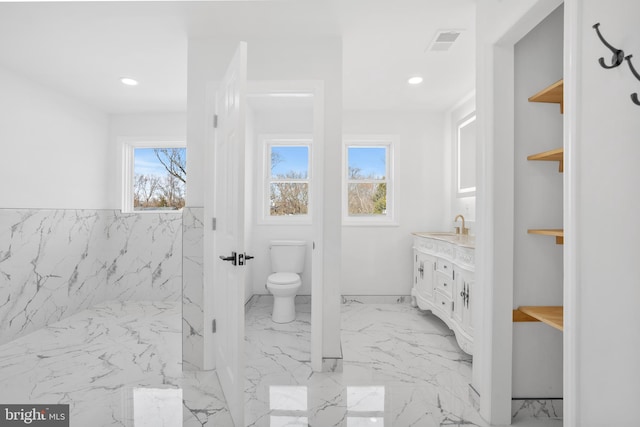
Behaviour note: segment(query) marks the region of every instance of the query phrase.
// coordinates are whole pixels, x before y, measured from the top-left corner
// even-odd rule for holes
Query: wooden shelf
[[[563,306],[520,306],[517,310],[513,310],[513,322],[523,322],[540,321],[561,331],[563,331]]]
[[[551,150],[531,155],[527,157],[527,160],[538,161],[559,161],[559,172],[563,173],[563,159],[564,161],[563,147],[558,149]]]
[[[563,114],[563,80],[560,80],[532,96],[528,100],[531,102],[556,103],[560,104],[560,110]]]
[[[528,232],[530,234],[537,234],[541,235],[552,236],[556,238],[556,244],[563,244],[564,234],[564,233],[563,229],[529,229]]]

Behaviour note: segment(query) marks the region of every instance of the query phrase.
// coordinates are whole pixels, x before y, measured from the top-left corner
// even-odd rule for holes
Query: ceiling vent
[[[439,52],[448,51],[461,34],[462,30],[439,30],[434,39],[427,49],[427,51],[432,51]]]

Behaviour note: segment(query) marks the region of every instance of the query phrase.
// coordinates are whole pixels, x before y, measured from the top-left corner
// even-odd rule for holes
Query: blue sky
[[[348,148],[348,162],[350,168],[356,167],[361,169],[361,175],[366,176],[372,174],[376,178],[380,179],[385,177],[386,173],[386,169],[385,165],[386,161],[386,147],[352,147],[354,146]]]
[[[376,177],[381,178],[385,176],[386,172],[385,168],[386,148],[382,147],[351,147],[348,149],[349,163],[349,167],[359,167],[362,171],[362,175],[366,176],[372,174]],[[276,164],[272,171],[273,176],[284,174],[290,171],[307,174],[308,172],[308,146],[273,146],[272,151],[280,155],[282,162]],[[136,148],[134,165],[135,169],[135,173],[164,176],[166,171],[155,155],[153,148]]]
[[[282,161],[276,164],[272,169],[272,177],[279,175],[283,175],[290,171],[294,171],[298,173],[302,173],[306,176],[308,176],[308,157],[309,155],[307,146],[272,146],[272,152],[278,154]]]
[[[134,170],[135,174],[139,174],[163,176],[167,174],[166,170],[162,164],[160,163],[155,154],[153,148],[134,148]],[[187,150],[184,147],[183,150]]]

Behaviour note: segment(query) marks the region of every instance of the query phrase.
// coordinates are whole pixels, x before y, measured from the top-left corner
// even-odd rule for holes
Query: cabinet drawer
[[[436,289],[443,293],[449,297],[451,297],[452,293],[453,283],[453,279],[449,276],[445,274],[438,272],[436,275]]]
[[[446,314],[450,318],[452,309],[452,300],[445,295],[439,292],[435,292],[434,298],[435,300],[435,306],[440,310],[446,313]]]
[[[436,267],[437,271],[441,272],[449,276],[452,276],[452,270],[453,272],[452,264],[451,262],[441,258],[437,258]]]

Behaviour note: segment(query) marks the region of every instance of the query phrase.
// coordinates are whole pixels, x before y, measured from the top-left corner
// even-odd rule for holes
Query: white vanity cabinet
[[[444,321],[454,332],[458,343],[464,352],[472,354],[473,332],[472,316],[474,273],[474,248],[468,236],[458,236],[447,233],[414,233],[413,257],[414,269],[412,295],[415,299],[415,303],[420,309],[429,310]]]
[[[432,256],[420,251],[414,251],[414,283],[413,288],[419,297],[426,300],[433,300],[434,284],[435,258]]]

